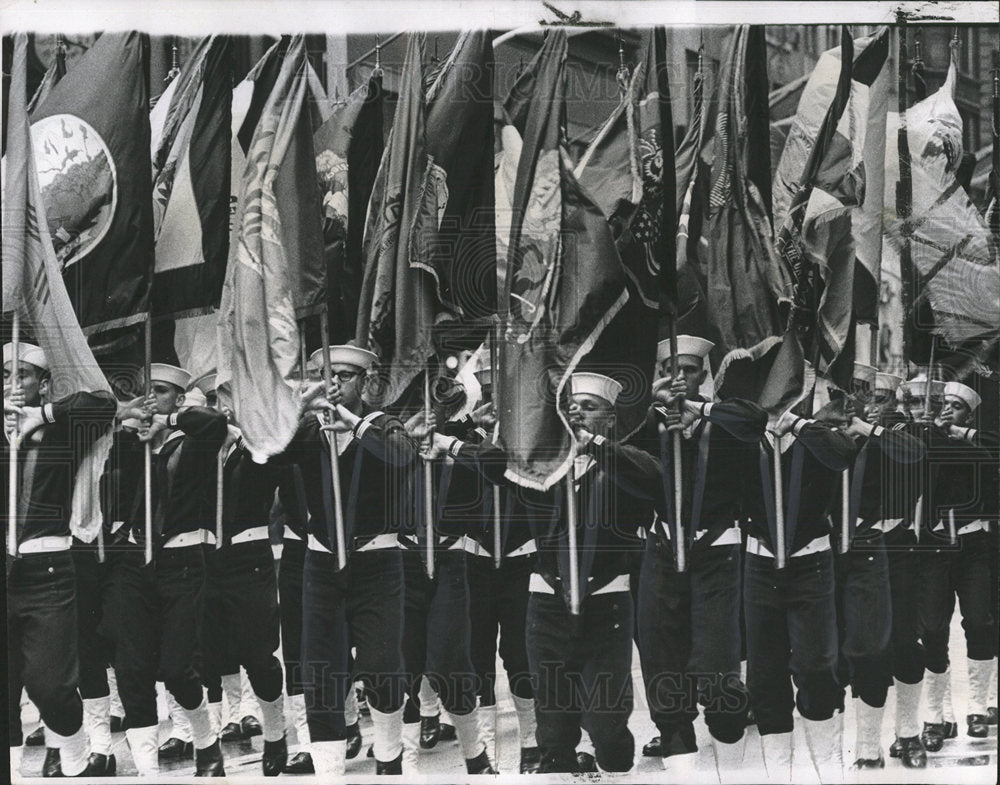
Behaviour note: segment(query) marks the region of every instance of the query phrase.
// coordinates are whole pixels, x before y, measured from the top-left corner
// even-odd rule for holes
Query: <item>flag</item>
[[[497,390],[501,442],[509,457],[507,477],[525,487],[546,490],[566,474],[571,464],[572,431],[559,406],[571,374],[611,320],[627,301],[626,278],[607,219],[574,176],[568,154],[561,148],[565,92],[564,80],[567,39],[564,30],[550,30],[544,43],[529,67],[535,87],[525,118],[522,149],[512,204],[513,222],[508,250],[508,270],[500,307],[504,319]]]
[[[882,72],[888,53],[888,27],[874,37],[852,42],[845,27],[843,50],[831,49],[821,56],[804,89],[774,178],[773,201],[776,220],[781,224],[780,243],[802,255],[801,274],[811,283],[801,282],[801,287],[814,287],[800,306],[807,321],[804,351],[820,375],[830,377],[841,389],[849,389],[853,368],[854,332],[854,283],[856,263],[856,237],[860,237],[862,253],[868,252],[867,266],[862,266],[869,309],[874,300],[880,254],[871,254],[874,242],[863,233],[881,234],[881,174],[876,174],[879,190],[873,196],[866,186],[865,149],[877,149],[876,161],[884,157],[884,142],[868,144],[868,121],[874,109],[877,134],[883,135],[886,110],[885,78],[881,95],[872,102],[873,86]],[[845,53],[851,62],[841,62]]]
[[[373,73],[367,82],[352,93],[345,104],[337,107],[314,135],[317,174],[322,192],[323,232],[329,284],[330,339],[337,344],[353,339],[357,318],[362,268],[362,244],[365,216],[383,150],[383,93],[381,76]]]
[[[622,101],[598,133],[576,168],[575,176],[600,207],[610,223],[629,282],[629,300],[604,331],[580,368],[608,374],[624,385],[617,409],[618,436],[627,437],[644,423],[655,373],[657,340],[662,332],[661,315],[676,319],[678,310],[675,235],[677,228],[675,204],[676,185],[672,120],[666,66],[665,35],[661,27],[649,32],[644,60],[637,67]]]
[[[46,71],[27,108],[29,115],[33,113],[37,107],[41,105],[54,87],[66,73],[66,55],[65,48],[59,44],[52,63]]]
[[[224,277],[229,245],[229,201],[231,154],[232,69],[229,36],[213,36],[202,41],[150,115],[158,130],[153,135],[158,144],[153,147],[153,227],[155,242],[155,273],[153,289],[153,316],[194,316],[217,307]],[[156,120],[163,114],[162,129]]]
[[[293,436],[299,420],[299,318],[325,296],[325,288],[305,290],[306,282],[318,288],[324,267],[321,248],[319,204],[309,114],[304,109],[307,88],[304,36],[298,36],[291,42],[270,95],[264,105],[249,148],[240,191],[236,228],[237,240],[231,246],[219,315],[219,383],[231,382],[236,417],[253,458],[260,463],[283,450]]]
[[[769,130],[767,120],[768,89],[763,28],[742,26],[735,31],[714,92],[715,113],[712,137],[702,153],[708,169],[703,187],[695,189],[688,219],[698,225],[699,237],[688,240],[688,260],[701,290],[705,292],[705,321],[710,330],[706,337],[716,342],[718,355],[734,349],[751,347],[783,330],[778,301],[789,298],[789,280],[774,252],[770,197]]]
[[[148,71],[148,36],[132,32],[120,34],[104,33],[53,88],[31,116],[33,144],[48,227],[71,302],[86,335],[138,323],[146,318],[153,262],[149,111],[146,78]]]
[[[364,266],[355,336],[359,345],[376,353],[381,363],[379,389],[370,390],[371,402],[383,406],[393,405],[422,370],[433,352],[432,329],[436,298],[432,276],[410,264],[414,228],[423,200],[428,168],[422,64],[425,35],[409,34],[394,121],[373,188],[363,239]]]
[[[496,269],[494,213],[493,62],[492,38],[487,31],[462,32],[449,57],[440,64],[426,99],[426,149],[427,159],[423,198],[417,215],[410,252],[410,265],[428,272],[433,277],[439,308],[455,318],[471,321],[496,313]]]
[[[919,315],[921,306],[929,306],[932,319],[915,325],[918,330],[939,334],[952,349],[995,340],[1000,334],[1000,275],[989,226],[976,209],[955,176],[962,157],[962,120],[954,100],[957,67],[952,62],[945,82],[939,90],[906,111],[906,127],[911,157],[912,207],[908,224],[914,288],[913,308]],[[898,113],[889,113],[886,132],[885,183],[885,237],[883,245],[883,265],[892,278],[900,276],[900,252],[905,238],[902,218],[896,213],[895,193],[900,174],[896,136],[900,123]],[[927,360],[913,355],[906,359],[916,362]]]
[[[113,393],[98,365],[78,322],[63,281],[60,267],[47,226],[44,203],[36,169],[26,103],[27,35],[16,34],[9,105],[7,154],[4,160],[2,225],[3,293],[3,312],[18,312],[50,363],[52,377],[50,385],[57,399],[79,391]],[[70,524],[73,535],[86,542],[94,541],[102,521],[97,489],[112,442],[110,430],[93,442],[78,466],[75,478]]]

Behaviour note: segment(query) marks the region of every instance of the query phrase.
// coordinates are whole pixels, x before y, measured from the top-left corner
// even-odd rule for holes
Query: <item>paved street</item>
[[[854,783],[995,783],[997,779],[997,727],[992,725],[989,739],[971,739],[965,735],[967,676],[964,653],[964,636],[957,613],[951,629],[954,710],[959,722],[959,738],[948,741],[940,752],[929,754],[929,767],[924,770],[905,770],[898,761],[888,758],[887,748],[893,737],[894,691],[890,689],[883,730],[883,745],[886,756],[886,769],[859,775],[848,770],[843,781]],[[633,662],[633,676],[636,687],[636,708],[629,723],[636,740],[637,764],[630,775],[532,776],[517,777],[519,752],[514,707],[498,662],[498,747],[502,782],[652,782],[718,783],[713,752],[705,725],[699,720],[697,727],[700,752],[692,768],[682,773],[666,773],[658,759],[640,757],[641,747],[655,734],[640,687],[642,682],[637,653]],[[458,742],[441,742],[433,750],[421,751],[421,768],[431,782],[454,783],[467,779]],[[260,737],[248,741],[224,745],[227,777],[245,781],[260,777],[261,741]],[[743,767],[724,781],[734,783],[760,781],[763,777],[760,737],[753,727],[747,733]],[[386,782],[385,778],[374,778],[374,762],[364,755],[371,740],[371,722],[362,715],[361,724],[365,745],[360,756],[347,764],[348,782]],[[795,781],[820,784],[819,776],[811,765],[805,738],[799,727],[794,738]],[[115,750],[119,774],[134,775],[135,771],[123,733],[115,734]],[[45,749],[26,747],[22,770],[29,777],[39,776]],[[856,720],[849,704],[845,718],[845,762],[852,763]],[[193,775],[193,762],[164,767],[162,773],[176,781]],[[161,740],[169,731],[169,721],[161,724]],[[297,777],[297,781],[310,782],[317,778]],[[118,783],[126,781],[119,777],[103,782]],[[26,733],[34,728],[33,722],[26,722]]]

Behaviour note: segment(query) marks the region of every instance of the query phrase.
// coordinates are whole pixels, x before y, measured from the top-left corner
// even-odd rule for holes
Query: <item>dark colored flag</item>
[[[432,275],[440,308],[455,318],[474,322],[496,312],[496,251],[494,217],[493,48],[488,31],[462,32],[450,56],[440,65],[426,98],[426,152],[428,157],[422,204],[416,218],[410,252],[410,264]]]
[[[218,307],[229,250],[229,221],[230,199],[232,71],[229,36],[216,36],[202,41],[152,113],[166,112],[153,157],[153,189],[155,256],[153,295],[153,316],[171,315],[177,317],[197,315]]]
[[[373,74],[367,83],[353,92],[344,105],[336,107],[332,114],[314,134],[317,173],[322,195],[323,230],[328,276],[328,296],[330,340],[335,343],[343,343],[355,337],[362,273],[362,244],[366,212],[383,151],[383,93],[381,76]]]
[[[46,71],[27,108],[29,116],[43,103],[52,89],[66,74],[66,54],[63,46],[58,46],[52,63]]]
[[[501,443],[509,455],[508,478],[521,485],[545,491],[566,474],[571,464],[572,431],[558,407],[572,372],[628,298],[625,275],[607,219],[574,176],[568,154],[561,148],[564,121],[566,33],[552,29],[528,69],[535,86],[525,117],[523,144],[512,202],[513,221],[508,252],[509,268],[501,301],[503,323],[497,391]]]
[[[410,262],[415,222],[423,200],[428,162],[425,133],[425,105],[422,62],[425,35],[410,34],[408,40],[394,120],[373,189],[364,232],[363,251],[364,268],[355,339],[360,345],[377,353],[381,364],[380,389],[369,391],[371,400],[384,407],[393,404],[422,370],[433,351],[432,331],[436,298],[433,278],[423,270],[411,266]]]
[[[697,177],[706,179],[694,188],[688,216],[688,230],[697,229],[688,239],[688,261],[705,298],[705,325],[719,355],[738,348],[749,348],[784,330],[778,302],[790,295],[789,280],[774,252],[770,200],[769,128],[767,120],[768,92],[764,28],[741,26],[735,31],[714,92],[715,113],[712,139],[705,143],[706,172],[695,171]]]
[[[48,225],[70,297],[84,331],[90,335],[145,320],[153,268],[153,246],[148,95],[146,81],[148,70],[148,37],[132,32],[102,35],[53,89],[32,115],[32,134]]]

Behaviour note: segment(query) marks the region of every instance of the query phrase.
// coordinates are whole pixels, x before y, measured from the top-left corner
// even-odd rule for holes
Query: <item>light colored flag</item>
[[[955,102],[956,68],[953,61],[944,84],[938,91],[911,107],[906,114],[912,177],[911,250],[913,264],[920,277],[914,290],[915,297],[928,298],[933,311],[933,330],[954,347],[978,339],[995,340],[1000,334],[1000,275],[989,227],[957,180],[956,173],[962,157],[962,120]],[[889,113],[886,130],[885,175],[885,241],[883,245],[883,264],[890,276],[899,279],[899,255],[903,240],[903,222],[895,212],[895,191],[899,176],[897,137],[899,114]],[[898,343],[889,350],[901,357],[902,349]]]
[[[4,158],[2,220],[3,312],[19,312],[24,324],[44,351],[51,367],[53,399],[58,399],[79,391],[113,393],[96,361],[81,329],[65,286],[49,232],[36,168],[25,100],[27,35],[16,34],[8,115],[7,154]],[[90,443],[78,467],[75,480],[70,527],[73,535],[86,542],[94,541],[102,521],[97,489],[112,442],[109,421],[107,431]]]
[[[238,211],[220,310],[218,383],[231,382],[236,417],[253,458],[260,463],[283,450],[294,435],[300,414],[298,362],[299,350],[298,304],[316,293],[302,292],[303,266],[324,263],[321,251],[312,255],[300,245],[312,240],[288,229],[299,226],[313,201],[316,236],[320,234],[319,195],[304,182],[298,194],[283,187],[290,175],[299,176],[302,162],[315,179],[315,169],[310,128],[301,128],[308,83],[306,74],[304,36],[296,36],[291,42],[275,82],[262,111],[247,152],[240,190]],[[300,144],[308,144],[308,150],[295,150]]]

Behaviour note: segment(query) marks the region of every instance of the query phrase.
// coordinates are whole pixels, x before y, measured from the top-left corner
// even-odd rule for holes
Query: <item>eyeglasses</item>
[[[360,372],[350,371],[339,371],[332,374],[339,382],[347,383],[360,376]]]

